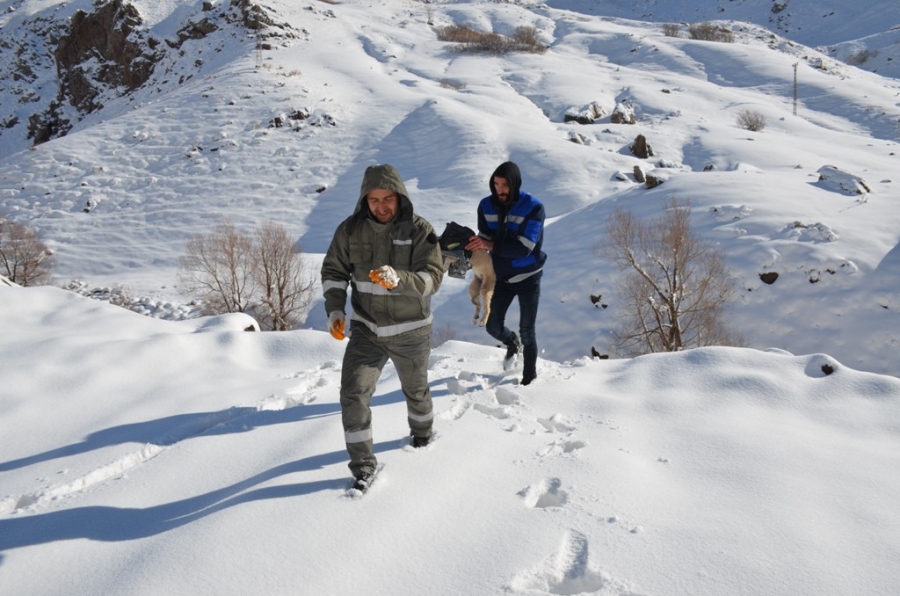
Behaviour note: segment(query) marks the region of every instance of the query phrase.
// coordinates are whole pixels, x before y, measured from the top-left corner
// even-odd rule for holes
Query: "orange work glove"
[[[340,311],[334,311],[329,314],[328,321],[328,330],[333,337],[338,340],[342,340],[346,337],[344,332],[345,326],[345,314]]]
[[[377,269],[370,271],[369,276],[371,281],[389,290],[396,288],[400,280],[395,270],[390,265],[385,265]]]

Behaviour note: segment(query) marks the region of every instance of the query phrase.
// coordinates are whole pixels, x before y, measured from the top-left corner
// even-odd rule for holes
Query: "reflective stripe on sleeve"
[[[336,289],[346,291],[349,285],[349,281],[322,281],[323,294],[329,290]]]
[[[423,293],[423,297],[430,296],[433,292],[433,281],[432,277],[428,274],[423,272],[418,272],[417,275],[424,281],[425,285],[425,289]]]

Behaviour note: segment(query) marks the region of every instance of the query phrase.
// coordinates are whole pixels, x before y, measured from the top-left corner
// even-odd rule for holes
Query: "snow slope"
[[[59,258],[58,281],[101,295],[124,290],[146,316],[57,288],[0,288],[0,594],[455,594],[748,595],[844,594],[893,595],[899,582],[900,414],[900,243],[896,182],[900,84],[748,24],[736,25],[734,45],[662,37],[658,21],[674,21],[675,13],[592,15],[586,2],[345,2],[265,3],[291,28],[259,52],[254,33],[225,25],[205,38],[188,41],[135,96],[104,96],[104,110],[86,117],[66,136],[28,150],[14,127],[0,133],[0,212],[39,230]],[[366,498],[350,500],[338,396],[343,345],[324,332],[325,314],[317,301],[300,330],[249,334],[245,315],[200,318],[175,283],[178,258],[191,235],[208,233],[224,215],[246,230],[269,219],[287,226],[316,268],[335,226],[353,209],[365,166],[393,162],[405,178],[416,208],[440,228],[449,219],[472,226],[492,168],[509,158],[521,164],[527,189],[547,203],[547,262],[538,324],[539,378],[526,388],[500,369],[502,352],[472,318],[464,281],[447,278],[435,298],[437,346],[428,367],[436,411],[436,441],[422,452],[409,447],[402,394],[393,367],[386,368],[373,401],[376,452],[385,469]],[[590,360],[591,347],[605,353],[620,312],[616,273],[594,250],[615,207],[652,218],[672,199],[691,200],[695,230],[719,244],[740,288],[728,318],[747,337],[749,348],[708,348],[629,359]],[[480,56],[455,52],[436,39],[434,27],[454,23],[505,33],[534,25],[550,49],[543,55]],[[39,29],[90,1],[0,0],[2,32],[40,54]],[[138,2],[146,27],[163,38],[204,13],[200,1]],[[595,101],[611,111],[618,101],[634,105],[636,125],[563,123],[565,112]],[[734,123],[744,108],[765,114],[766,129],[750,133]],[[656,155],[641,161],[627,150],[637,134],[647,135]],[[634,181],[636,164],[666,180],[651,191]],[[55,75],[47,65],[27,92],[46,93]],[[270,120],[308,109],[309,119],[270,129]],[[0,110],[22,98],[4,78]],[[861,178],[870,191],[848,195],[844,187]],[[697,12],[699,3],[652,3]],[[879,33],[860,29],[828,44]],[[797,115],[792,101],[795,63],[798,77]],[[754,3],[716,3],[730,12]],[[759,274],[780,273],[770,286]]]
[[[900,495],[900,380],[854,370],[823,353],[796,357],[781,351],[711,348],[625,360],[540,361],[540,377],[526,388],[501,371],[502,350],[452,340],[432,352],[429,374],[436,410],[436,440],[421,452],[410,448],[404,402],[394,370],[388,364],[373,401],[376,453],[384,469],[366,497],[348,499],[349,475],[343,448],[338,393],[342,345],[320,330],[247,334],[244,315],[176,322],[149,318],[57,289],[0,287],[0,408],[0,591],[5,594],[342,594],[346,593],[692,595],[892,594],[900,580],[897,500]]]
[[[650,217],[672,198],[692,202],[697,229],[718,243],[735,275],[739,297],[728,314],[753,348],[777,347],[798,354],[824,351],[855,368],[897,375],[898,299],[896,279],[878,273],[898,245],[896,185],[900,82],[862,71],[745,25],[732,45],[664,37],[657,24],[601,17],[541,6],[489,3],[412,3],[316,4],[273,3],[278,16],[292,27],[266,51],[254,51],[255,35],[224,27],[204,39],[186,41],[184,55],[165,77],[130,97],[111,98],[103,113],[88,116],[67,136],[0,161],[0,209],[10,217],[37,228],[58,256],[60,282],[78,279],[89,288],[122,286],[141,301],[141,310],[175,318],[193,312],[174,282],[178,259],[191,235],[207,233],[224,216],[246,230],[269,219],[285,224],[315,265],[338,222],[353,210],[363,169],[374,162],[393,162],[405,178],[417,209],[440,229],[447,220],[474,226],[473,204],[486,193],[489,171],[508,158],[520,164],[528,190],[546,202],[548,263],[538,331],[545,357],[562,363],[596,351],[610,353],[609,332],[617,320],[617,272],[594,253],[610,211],[621,206]],[[436,38],[435,27],[454,23],[510,34],[517,26],[535,26],[549,52],[491,57],[455,52]],[[449,279],[436,299],[437,327],[444,337],[492,345],[484,330],[471,327],[464,282]],[[632,104],[639,120],[634,126],[610,124],[608,115],[589,127],[563,122],[566,111],[597,101],[609,112],[619,101]],[[872,192],[852,196],[817,180],[823,165],[863,178]],[[735,125],[739,112],[749,109],[766,116],[767,128],[753,134]],[[646,135],[656,154],[649,160],[636,159],[627,149],[638,134]],[[666,180],[664,185],[648,191],[631,174],[636,164]],[[311,117],[282,128],[270,128],[270,121],[306,109]],[[305,324],[321,330],[325,313],[315,304]],[[52,10],[45,3],[25,3],[13,14]],[[781,275],[776,285],[763,285],[758,275],[774,270]],[[798,75],[797,115],[792,114],[794,65]],[[149,25],[166,22],[156,10],[146,10]],[[602,294],[606,309],[596,308],[589,296]],[[179,86],[174,75],[191,72]]]

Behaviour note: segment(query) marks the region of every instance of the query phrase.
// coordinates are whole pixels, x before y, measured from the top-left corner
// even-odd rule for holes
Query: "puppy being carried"
[[[485,326],[490,313],[490,302],[494,291],[496,280],[490,255],[486,249],[465,250],[465,246],[475,234],[474,230],[449,221],[440,237],[439,241],[443,257],[443,269],[452,277],[464,279],[469,268],[473,269],[473,278],[469,286],[469,296],[475,307],[475,313],[471,323]]]

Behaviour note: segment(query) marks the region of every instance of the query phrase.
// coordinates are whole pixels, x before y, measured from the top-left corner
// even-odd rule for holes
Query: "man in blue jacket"
[[[546,256],[542,249],[545,212],[543,204],[536,198],[521,190],[521,172],[514,162],[505,162],[496,169],[489,180],[491,194],[480,201],[478,208],[478,234],[472,238],[465,248],[469,250],[484,249],[490,252],[497,279],[497,283],[491,302],[491,309],[486,328],[489,334],[507,346],[504,368],[509,369],[515,362],[517,354],[522,350],[524,356],[522,385],[529,385],[536,377],[537,342],[535,328],[540,292],[540,281]],[[505,326],[505,317],[514,298],[518,298],[520,311],[519,336]]]

